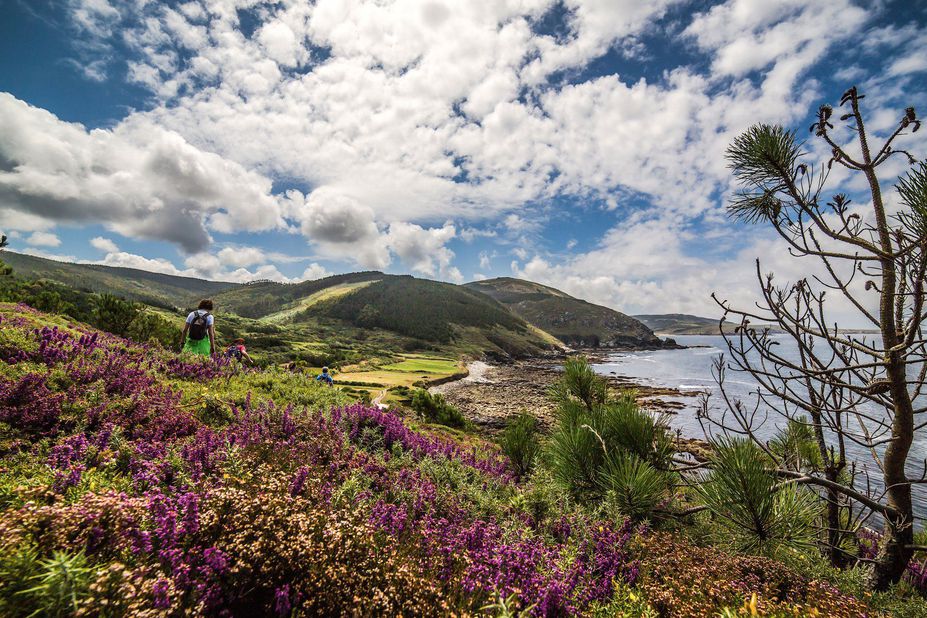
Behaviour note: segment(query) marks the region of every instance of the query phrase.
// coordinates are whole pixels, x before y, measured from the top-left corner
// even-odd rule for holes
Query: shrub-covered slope
[[[69,263],[6,251],[2,255],[2,261],[12,267],[18,276],[30,279],[48,279],[81,290],[118,295],[130,300],[134,300],[161,307],[187,307],[198,298],[213,296],[223,291],[238,287],[236,283],[210,281],[196,278],[176,276],[129,268]]]
[[[494,298],[526,321],[553,335],[568,345],[583,347],[632,347],[645,346],[660,347],[662,343],[649,328],[636,319],[611,309],[572,297],[559,290],[528,281],[505,277],[469,283],[465,286]]]
[[[267,281],[239,285],[223,292],[214,297],[215,302],[226,310],[245,317],[260,318],[279,311],[303,299],[323,290],[345,284],[373,281],[383,278],[385,274],[375,271],[335,275],[316,280],[306,281],[295,284],[289,284]]]
[[[734,557],[623,521],[576,503],[540,471],[519,480],[498,448],[470,434],[440,434],[397,412],[349,404],[344,395],[297,374],[252,370],[170,355],[20,306],[0,304],[0,615],[156,616],[165,615],[359,615],[705,616],[727,607],[753,607],[763,615],[867,615],[866,605],[824,583],[811,580],[769,559]]]
[[[484,347],[494,347],[512,355],[526,355],[540,352],[550,347],[549,343],[536,334],[522,319],[491,298],[462,286],[405,276],[384,276],[384,278],[344,295],[311,306],[302,314],[302,318],[325,317],[341,319],[357,327],[386,329],[407,336],[443,344],[470,340]]]

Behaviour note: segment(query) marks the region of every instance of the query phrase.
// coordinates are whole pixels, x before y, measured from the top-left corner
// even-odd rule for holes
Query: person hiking
[[[242,338],[236,338],[233,343],[226,348],[225,356],[230,359],[236,359],[239,361],[246,360],[253,365],[254,363],[253,359],[248,354],[245,345],[244,346],[245,340]]]
[[[204,299],[199,302],[198,308],[190,313],[187,317],[182,332],[182,351],[198,355],[209,356],[215,353],[215,341],[214,318],[211,312],[213,308],[213,302],[208,299]]]
[[[324,382],[328,384],[328,386],[333,386],[333,379],[329,371],[328,367],[322,367],[322,373],[317,376],[316,379],[318,381]]]

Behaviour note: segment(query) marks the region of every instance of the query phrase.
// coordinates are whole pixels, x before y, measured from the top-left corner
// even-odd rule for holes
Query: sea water
[[[713,373],[713,361],[723,353],[730,360],[724,338],[719,335],[684,335],[672,337],[686,349],[610,353],[605,363],[592,365],[598,374],[620,376],[645,385],[674,388],[689,396],[660,398],[679,402],[685,406],[669,417],[669,425],[686,437],[706,438],[697,416],[699,405],[698,393],[708,393],[711,416],[718,420],[725,404]],[[725,390],[731,399],[740,399],[751,409],[756,404],[758,384],[748,373],[735,371],[729,368],[725,374]],[[871,475],[874,487],[881,487],[880,472],[868,449],[847,441],[847,457],[857,462],[857,469],[865,469]],[[910,478],[919,478],[924,471],[924,460],[927,455],[927,427],[916,434],[909,457],[908,472]],[[770,412],[767,421],[757,432],[758,437],[767,441],[786,423],[785,419],[774,412]],[[915,485],[913,489],[916,515],[927,518],[927,485]],[[787,335],[774,337],[779,344],[777,352],[790,359],[798,360],[797,346]]]

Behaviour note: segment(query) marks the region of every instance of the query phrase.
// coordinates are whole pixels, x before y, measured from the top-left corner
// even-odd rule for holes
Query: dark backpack
[[[208,330],[208,320],[209,312],[201,313],[195,312],[193,321],[190,324],[188,335],[191,340],[202,340],[207,336]]]

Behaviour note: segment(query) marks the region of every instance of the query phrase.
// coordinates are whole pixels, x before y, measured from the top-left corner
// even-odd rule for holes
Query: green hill
[[[360,328],[376,328],[388,330],[407,337],[468,349],[498,350],[511,355],[522,356],[541,352],[552,347],[548,339],[497,301],[463,286],[412,277],[379,274],[379,279],[311,304],[295,318],[300,321],[324,318],[333,318]]]
[[[353,284],[373,281],[383,278],[385,274],[374,271],[368,271],[330,276],[322,279],[307,281],[295,284],[287,284],[270,281],[263,281],[236,285],[215,295],[213,299],[219,307],[245,317],[262,319],[297,307],[307,299],[325,290]]]
[[[559,290],[532,282],[513,278],[498,278],[469,283],[465,287],[478,291],[500,302],[521,318],[552,335],[568,345],[583,347],[659,347],[664,344],[649,328],[636,319],[609,308],[575,298]]]
[[[450,355],[478,355],[522,356],[535,355],[557,346],[556,340],[514,315],[496,301],[462,286],[372,271],[344,274],[293,284],[265,281],[241,284],[174,276],[127,268],[69,263],[4,251],[2,258],[22,280],[45,280],[84,292],[108,293],[164,309],[161,317],[179,323],[183,310],[205,296],[214,300],[223,340],[243,335],[264,358],[278,362],[295,358],[314,363],[339,363],[409,351],[442,351]]]
[[[129,268],[62,262],[8,251],[4,251],[0,259],[13,268],[18,276],[30,279],[47,279],[81,290],[99,293],[108,293],[152,305],[167,308],[190,306],[198,298],[214,296],[225,290],[233,289],[241,284],[211,281],[196,278],[176,276]]]

